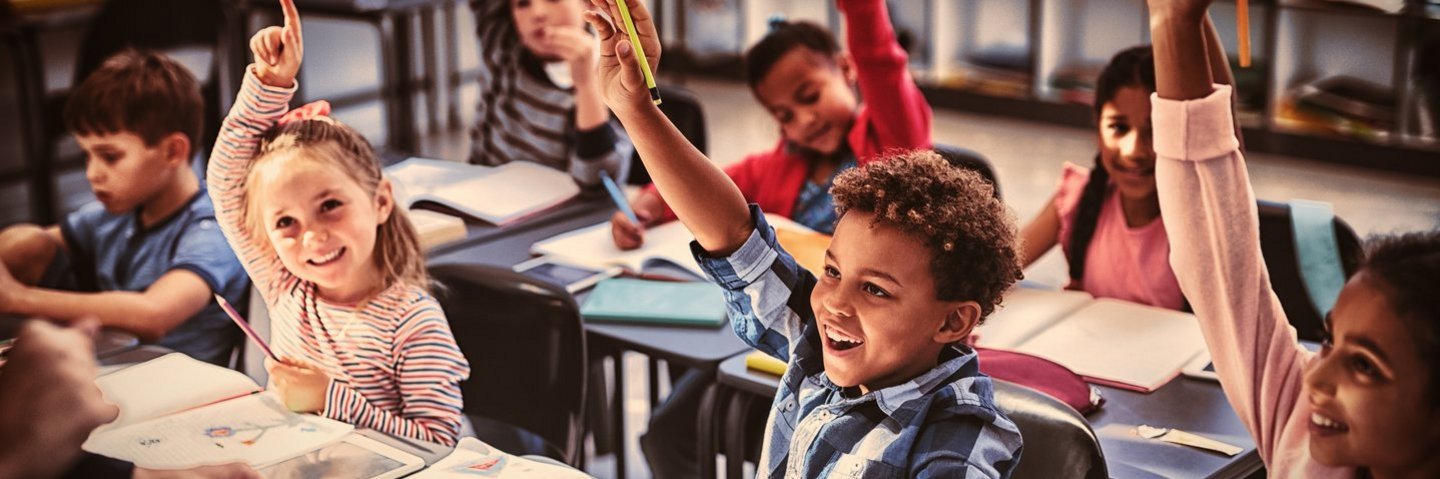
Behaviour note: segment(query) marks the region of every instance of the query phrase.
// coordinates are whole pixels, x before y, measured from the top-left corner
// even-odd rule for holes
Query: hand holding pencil
[[[600,60],[597,68],[603,96],[607,105],[618,113],[643,108],[652,108],[658,103],[658,94],[652,93],[654,82],[654,73],[658,67],[661,48],[657,31],[650,12],[640,0],[590,0],[594,6],[609,15],[608,19],[595,11],[586,12],[585,18],[596,30],[600,43]],[[625,2],[624,13],[616,2]],[[628,23],[623,20],[627,17],[632,20]]]

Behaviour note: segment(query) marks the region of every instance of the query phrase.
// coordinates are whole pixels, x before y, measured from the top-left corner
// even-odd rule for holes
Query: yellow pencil
[[[1237,14],[1237,30],[1239,46],[1239,62],[1241,67],[1248,68],[1251,63],[1251,47],[1249,31],[1249,25],[1248,4],[1247,0],[1236,0]]]
[[[652,102],[656,105],[660,105],[662,101],[651,70],[644,50],[630,14],[627,3],[628,0],[615,0],[615,3],[618,5],[621,17],[635,52],[639,61],[646,84],[650,92]]]

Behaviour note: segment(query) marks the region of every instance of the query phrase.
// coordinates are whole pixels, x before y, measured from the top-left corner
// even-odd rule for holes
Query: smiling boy
[[[98,317],[103,325],[129,331],[146,342],[153,342],[210,363],[224,364],[241,335],[212,299],[214,293],[241,305],[250,282],[214,220],[213,208],[190,165],[203,122],[204,106],[196,80],[183,66],[160,54],[128,50],[111,57],[73,91],[65,109],[65,124],[86,154],[86,175],[97,200],[70,214],[57,226],[18,225],[0,232],[0,312],[70,321],[87,316]]]

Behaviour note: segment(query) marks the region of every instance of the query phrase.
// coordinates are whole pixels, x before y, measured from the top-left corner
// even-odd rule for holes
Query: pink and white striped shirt
[[[459,383],[470,375],[469,365],[457,346],[445,316],[437,301],[418,285],[395,284],[360,306],[332,304],[318,297],[316,284],[301,280],[286,269],[264,239],[252,237],[243,227],[242,210],[248,170],[262,136],[287,110],[296,87],[280,88],[264,85],[248,68],[238,98],[223,125],[208,166],[207,182],[220,226],[264,299],[272,320],[271,345],[278,356],[316,365],[331,377],[322,416],[391,434],[453,446],[460,430],[463,403]]]

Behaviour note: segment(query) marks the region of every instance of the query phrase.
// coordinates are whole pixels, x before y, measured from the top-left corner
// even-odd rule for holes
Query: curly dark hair
[[[843,216],[847,211],[860,211],[874,214],[876,219],[922,240],[932,255],[930,270],[935,279],[937,298],[942,301],[977,301],[981,307],[983,319],[1001,304],[1003,293],[1023,276],[1017,248],[1017,230],[1013,216],[993,193],[993,186],[981,175],[971,170],[951,164],[934,151],[889,152],[886,158],[845,172],[838,176],[831,191],[839,214]]]
[[[1406,321],[1421,357],[1430,371],[1428,392],[1435,407],[1440,407],[1440,295],[1435,294],[1437,285],[1440,285],[1440,229],[1430,231],[1372,237],[1367,243],[1366,254],[1359,269],[1382,291],[1398,316]]]

